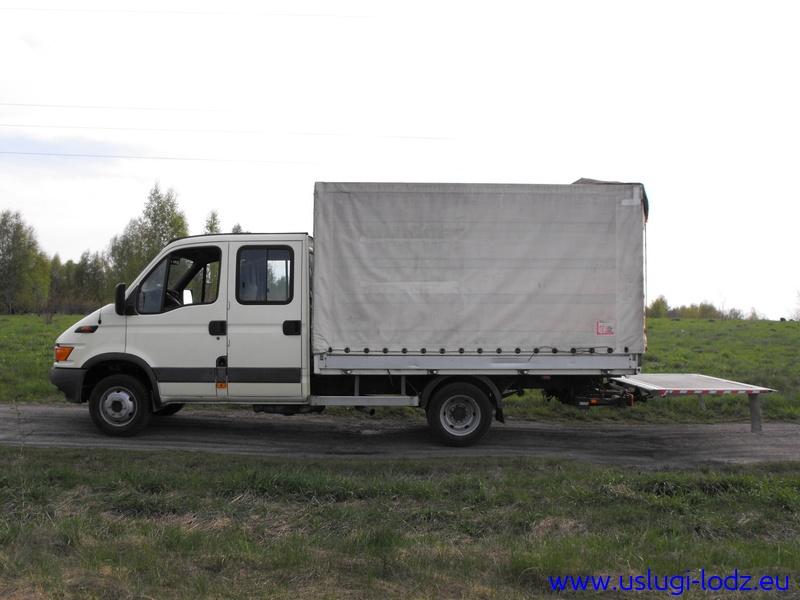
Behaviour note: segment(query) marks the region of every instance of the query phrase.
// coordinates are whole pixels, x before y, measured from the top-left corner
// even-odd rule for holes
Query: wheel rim
[[[137,409],[137,404],[135,396],[129,389],[119,386],[115,386],[105,391],[100,400],[100,414],[104,421],[113,426],[123,426],[128,424],[133,420],[136,415]]]
[[[480,409],[477,401],[473,398],[466,395],[455,395],[447,399],[442,405],[440,411],[440,420],[446,431],[452,435],[459,436],[467,436],[477,430],[480,424]]]

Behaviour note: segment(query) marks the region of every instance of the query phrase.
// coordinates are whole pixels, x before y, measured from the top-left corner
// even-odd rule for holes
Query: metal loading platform
[[[777,391],[772,389],[709,376],[700,374],[642,374],[610,378],[617,383],[627,387],[635,388],[647,395],[662,397],[696,395],[700,396],[713,395],[748,395],[751,423],[751,432],[759,434],[762,430],[762,415],[760,399],[761,394],[769,393]]]

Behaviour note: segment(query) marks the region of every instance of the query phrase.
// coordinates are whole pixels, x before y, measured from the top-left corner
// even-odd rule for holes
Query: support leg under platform
[[[762,411],[760,399],[760,394],[748,394],[750,414],[751,424],[751,433],[762,433]]]

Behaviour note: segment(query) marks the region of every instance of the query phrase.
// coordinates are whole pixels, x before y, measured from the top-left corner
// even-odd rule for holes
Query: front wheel
[[[478,441],[488,430],[491,425],[493,410],[492,404],[486,394],[475,385],[468,383],[452,383],[443,387],[437,391],[429,403],[427,409],[427,419],[430,427],[436,437],[446,444],[454,446],[468,446]]]
[[[89,401],[90,414],[96,426],[108,435],[117,436],[132,436],[139,432],[148,424],[151,414],[149,402],[149,396],[145,388],[137,378],[124,374],[116,374],[107,377],[98,382],[92,391]]]

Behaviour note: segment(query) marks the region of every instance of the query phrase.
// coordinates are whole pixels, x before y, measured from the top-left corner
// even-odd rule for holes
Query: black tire
[[[478,387],[469,383],[458,382],[445,385],[436,392],[428,404],[426,412],[429,425],[435,436],[445,444],[453,446],[467,446],[475,443],[483,437],[491,425],[494,409],[487,395]]]
[[[107,435],[116,436],[132,436],[142,430],[148,423],[151,417],[150,398],[146,389],[138,379],[130,375],[122,374],[115,374],[107,377],[98,382],[93,389],[89,401],[89,408],[91,417],[96,426]]]
[[[159,410],[154,412],[153,411],[153,416],[164,417],[173,415],[180,411],[184,406],[184,404],[168,404]]]

